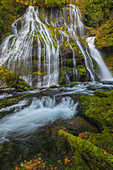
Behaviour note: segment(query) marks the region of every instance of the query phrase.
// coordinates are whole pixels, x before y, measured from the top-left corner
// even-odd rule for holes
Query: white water
[[[56,120],[60,119],[64,119],[64,120],[72,118],[76,113],[76,111],[78,103],[75,104],[73,100],[69,97],[64,97],[59,104],[56,104],[55,99],[50,98],[45,96],[41,100],[36,98],[32,101],[32,103],[29,107],[22,109],[24,110],[17,111],[14,113],[6,116],[0,120],[0,143],[2,143],[6,141],[9,141],[12,137],[12,139],[22,137],[26,137],[26,136],[31,134],[41,127],[42,127],[50,123],[52,123]],[[26,101],[25,102],[23,101],[21,105],[22,106]]]
[[[111,73],[110,70],[109,70],[104,62],[104,61],[99,51],[100,50],[97,50],[94,43],[95,37],[88,37],[87,40],[89,47],[91,55],[93,58],[97,63],[99,67],[99,75],[100,79],[106,81],[104,80],[111,81],[112,80],[113,82],[113,78]]]
[[[73,57],[72,56],[73,64],[73,81],[79,80],[80,74],[76,67],[76,55],[72,47],[70,42],[70,38],[77,44],[84,57],[85,62],[85,66],[89,75],[89,79],[93,81],[95,80],[94,72],[92,62],[87,50],[84,49],[83,44],[79,41],[78,36],[85,37],[85,26],[83,25],[80,10],[73,5],[70,4],[69,9],[69,15],[66,8],[64,6],[63,10],[59,9],[55,11],[51,8],[49,12],[51,14],[49,15],[43,11],[42,13],[45,19],[44,19],[43,23],[40,17],[40,12],[38,8],[34,9],[34,7],[30,6],[24,15],[12,24],[12,35],[5,38],[1,45],[0,50],[1,55],[0,58],[0,65],[12,70],[18,75],[19,75],[28,82],[31,86],[36,87],[49,86],[53,84],[59,85],[59,55],[61,50],[61,46],[64,42],[65,37],[69,44],[69,46],[72,51]],[[59,34],[62,38],[53,37],[45,24],[51,25],[55,27],[59,30]],[[67,28],[68,36],[63,30],[62,32],[59,28],[66,26]],[[55,47],[54,43],[56,41],[57,47]],[[44,49],[43,53],[44,53],[42,58],[42,49]],[[61,11],[63,11],[63,16],[61,16]],[[69,17],[69,21],[67,21],[67,17]],[[35,45],[33,44],[35,39]],[[69,76],[67,73],[67,79]],[[55,20],[53,19],[55,16]],[[44,73],[42,76],[42,72]]]
[[[53,46],[53,41],[55,41],[46,26],[40,21],[38,11],[38,7],[35,12],[34,7],[30,6],[29,7],[27,11],[24,15],[23,17],[22,17],[12,24],[13,34],[14,35],[9,36],[5,39],[1,45],[1,51],[0,64],[12,70],[17,74],[21,75],[28,83],[32,85],[31,80],[33,81],[32,75],[28,74],[33,70],[32,56],[33,46],[34,35],[37,40],[38,48],[39,49],[35,50],[35,54],[38,58],[39,61],[37,66],[38,68],[37,72],[39,72],[39,75],[37,76],[38,82],[39,83],[34,85],[36,86],[49,86],[52,84],[58,84],[58,78],[59,74],[58,69],[59,65],[58,54],[59,56],[58,48],[56,52],[54,45]],[[41,70],[41,49],[42,51],[41,43],[38,36],[40,33],[40,37],[41,36],[45,45],[46,56],[45,57],[47,61],[46,67],[47,73],[47,74],[44,78],[43,82],[41,84],[41,78],[40,74]],[[53,60],[52,64],[51,60]]]

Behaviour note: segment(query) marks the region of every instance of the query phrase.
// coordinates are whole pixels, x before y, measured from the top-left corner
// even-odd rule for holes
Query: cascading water
[[[53,10],[51,8],[49,12],[46,10],[36,8],[36,10],[30,5],[28,9],[24,15],[12,24],[12,34],[4,39],[0,47],[1,51],[0,63],[2,66],[11,70],[16,74],[20,76],[24,79],[33,87],[49,86],[53,84],[57,85],[60,83],[59,76],[62,72],[66,72],[66,77],[71,80],[67,80],[66,82],[81,80],[82,82],[83,73],[80,73],[83,64],[84,70],[84,74],[87,80],[95,80],[95,73],[93,69],[93,65],[85,45],[79,41],[79,37],[85,37],[85,27],[82,22],[80,10],[73,5],[70,4],[68,8],[59,9]],[[63,52],[66,48],[71,50],[72,57],[65,56]],[[84,59],[84,63],[79,62],[76,58],[77,57],[76,50]],[[72,60],[72,68],[67,67],[68,64],[64,65],[64,58],[68,61]],[[67,43],[67,47],[64,46],[65,42]],[[77,49],[74,47],[77,46]]]
[[[112,74],[111,73],[104,62],[102,57],[100,53],[96,48],[94,43],[95,37],[89,37],[85,40],[87,40],[89,47],[91,55],[93,58],[97,63],[99,67],[99,75],[100,79],[105,81],[106,79],[108,81],[113,80]]]
[[[6,141],[8,141],[12,138],[18,138],[25,137],[31,134],[37,130],[38,129],[50,123],[52,123],[56,120],[60,119],[64,119],[64,120],[72,118],[76,113],[78,103],[74,103],[74,101],[69,97],[63,97],[59,104],[56,103],[55,98],[53,99],[49,97],[45,96],[43,96],[42,99],[40,99],[34,98],[30,106],[26,107],[23,110],[22,107],[23,106],[27,104],[27,102],[26,100],[19,102],[19,104],[6,108],[0,110],[0,112],[6,111],[11,109],[14,108],[16,108],[15,109],[14,113],[6,116],[0,120],[0,143],[2,143]]]

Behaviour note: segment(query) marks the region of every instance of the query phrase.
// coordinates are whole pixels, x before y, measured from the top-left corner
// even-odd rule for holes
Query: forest
[[[0,165],[2,170],[10,169],[21,170],[19,169],[60,170],[95,170],[113,169],[113,0],[23,0],[0,0]]]

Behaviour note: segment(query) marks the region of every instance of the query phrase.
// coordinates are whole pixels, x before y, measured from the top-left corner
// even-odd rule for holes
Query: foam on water
[[[43,97],[41,100],[36,98],[34,98],[31,105],[27,107],[22,110],[18,111],[17,112],[6,116],[0,120],[0,143],[2,143],[11,139],[12,138],[16,138],[21,137],[23,138],[31,134],[37,130],[37,129],[46,125],[50,123],[52,123],[56,120],[61,119],[69,119],[73,117],[76,113],[76,110],[78,103],[75,104],[73,100],[69,97],[64,97],[58,105],[56,105],[55,99],[53,99],[49,97]]]

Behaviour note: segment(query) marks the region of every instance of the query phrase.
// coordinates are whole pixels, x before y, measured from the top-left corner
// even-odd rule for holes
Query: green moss
[[[50,88],[57,88],[57,85],[51,85]]]
[[[72,87],[76,85],[72,82],[70,82],[70,86]]]
[[[90,121],[94,123],[101,129],[102,133],[94,134],[90,134],[90,136],[89,140],[97,146],[103,149],[107,149],[105,150],[112,154],[113,154],[113,137],[112,133],[113,125],[113,90],[109,92],[104,92],[96,90],[95,92],[96,96],[82,96],[80,97],[83,108],[84,116]]]
[[[83,139],[81,139],[78,137],[73,136],[73,135],[66,132],[62,130],[59,130],[59,136],[63,136],[70,144],[70,145],[74,147],[84,159],[86,159],[91,169],[96,168],[103,169],[107,169],[105,168],[112,170],[113,164],[113,156],[108,153],[104,150],[101,149],[97,147],[93,144],[92,143],[87,141]]]
[[[79,65],[78,64],[77,69],[80,73],[80,75],[85,75],[86,73],[86,69],[83,65]]]
[[[108,93],[104,92],[105,91],[95,90],[94,92],[96,96],[103,97],[108,97]]]
[[[69,70],[73,71],[73,67],[64,66],[59,68],[62,70],[67,70],[65,71]]]
[[[77,46],[74,46],[73,49],[76,54],[77,51]]]
[[[36,34],[34,35],[33,46],[37,46],[38,45],[37,42],[37,35]]]
[[[69,47],[69,43],[67,41],[63,41],[65,42],[63,43],[66,48],[68,48]]]
[[[45,52],[43,47],[41,51],[41,56],[44,57],[45,56]]]
[[[42,76],[48,73],[46,72],[37,71],[35,72],[31,72],[28,74],[34,74]]]
[[[80,82],[75,82],[75,85],[78,85],[79,83]]]
[[[88,50],[89,48],[88,44],[85,38],[81,37],[79,37],[79,41],[83,43],[83,44],[87,46]]]
[[[12,105],[17,103],[21,100],[27,97],[33,95],[31,94],[26,94],[19,96],[19,97],[7,99],[5,100],[1,100],[0,103],[0,108],[1,108]],[[0,119],[3,115],[0,114]]]
[[[90,169],[87,164],[83,158],[76,149],[74,156],[75,167],[72,169],[75,170],[73,169],[80,170],[90,170]]]
[[[113,45],[113,30],[112,32],[113,28],[113,19],[111,18],[108,20],[98,29],[98,33],[96,34],[95,41],[98,48],[102,49],[104,47],[112,47]]]
[[[109,88],[110,87],[104,86],[100,89],[108,90]]]
[[[0,67],[0,79],[4,82],[6,83],[8,88],[14,88],[19,91],[23,91],[27,89],[32,90],[34,89],[22,79],[17,76],[11,71],[7,69],[5,69],[2,67]]]
[[[60,80],[60,84],[66,84],[66,71],[61,71]]]
[[[55,41],[53,41],[54,46],[57,51],[57,42]]]

